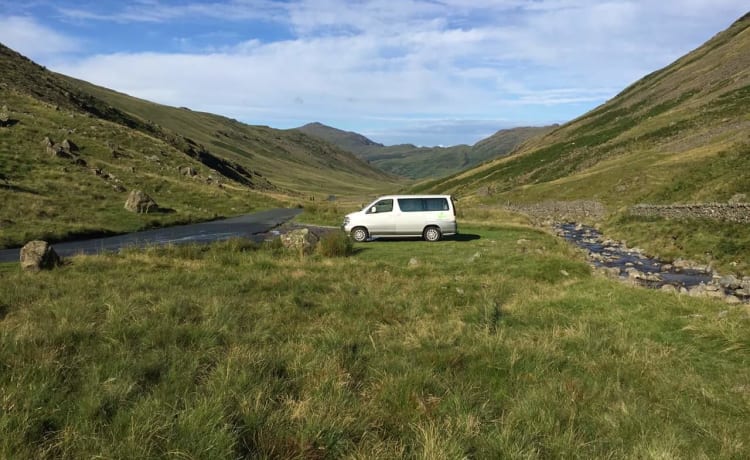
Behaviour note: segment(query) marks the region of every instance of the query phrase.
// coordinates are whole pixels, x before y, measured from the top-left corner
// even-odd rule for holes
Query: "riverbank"
[[[559,223],[553,225],[554,232],[559,236],[586,250],[588,259],[595,271],[607,276],[635,285],[698,297],[708,297],[721,299],[730,304],[750,303],[750,276],[738,277],[734,275],[721,275],[709,265],[704,265],[682,259],[678,259],[668,262],[645,254],[643,250],[638,248],[629,248],[625,243],[609,239],[605,239],[600,231],[593,227],[572,223]]]

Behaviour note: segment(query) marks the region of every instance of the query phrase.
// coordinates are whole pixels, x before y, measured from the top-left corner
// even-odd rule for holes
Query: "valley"
[[[612,99],[566,124],[505,130],[475,144],[451,147],[383,146],[363,136],[316,123],[284,131],[182,107],[162,105],[52,72],[0,44],[0,249],[14,248],[42,238],[65,254],[53,268],[27,272],[16,262],[0,263],[0,458],[750,458],[750,307],[747,293],[750,270],[750,171],[750,15],[744,16],[691,53],[631,84]],[[257,224],[241,216],[259,212],[263,231],[294,216],[291,227],[340,225],[345,214],[360,209],[375,196],[394,193],[442,193],[454,195],[460,235],[433,243],[409,239],[355,243],[335,229],[295,247],[268,232],[261,238],[234,237],[206,244],[144,245],[96,255],[64,252],[66,242],[95,236],[128,239],[135,230],[178,235],[181,223],[204,229],[221,217],[246,234]]]

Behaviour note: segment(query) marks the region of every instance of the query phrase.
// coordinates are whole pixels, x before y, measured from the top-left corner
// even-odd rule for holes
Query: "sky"
[[[710,39],[748,11],[747,0],[325,0],[137,0],[133,1],[83,0],[0,0],[0,42],[54,71],[158,103],[216,113],[248,123],[289,129],[314,121],[359,133],[386,145],[409,143],[425,146],[471,144],[504,128],[564,123],[605,102],[637,79],[670,63]]]

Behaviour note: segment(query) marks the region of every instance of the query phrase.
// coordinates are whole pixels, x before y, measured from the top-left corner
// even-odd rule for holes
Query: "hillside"
[[[0,44],[0,198],[3,204],[0,214],[0,247],[21,244],[29,239],[42,237],[53,240],[83,235],[115,233],[148,227],[244,213],[258,208],[279,205],[281,200],[307,199],[310,195],[368,195],[379,189],[392,189],[395,180],[347,152],[306,134],[248,125],[220,116],[155,104],[51,72]],[[128,191],[141,189],[153,197],[164,212],[135,216],[122,208]]]
[[[480,192],[485,203],[518,202],[535,202],[550,199],[597,199],[613,210],[636,203],[725,202],[737,194],[750,194],[750,15],[746,15],[703,45],[665,68],[644,77],[601,106],[542,137],[532,140],[511,157],[500,159],[445,179],[423,184],[415,189],[451,192],[466,196]]]
[[[387,146],[377,143],[360,134],[341,130],[318,123],[311,123],[295,129],[319,138],[336,145],[356,155],[382,170],[395,175],[416,179],[446,176],[482,163],[488,160],[506,155],[527,140],[547,132],[555,127],[526,127],[501,130],[488,138],[479,141],[474,146],[464,145],[445,147],[419,147],[412,144],[403,144]]]
[[[345,150],[356,154],[360,157],[364,157],[369,147],[383,147],[383,145],[375,142],[360,134],[353,132],[340,130],[323,124],[318,122],[313,122],[297,128],[296,130],[325,140]]]

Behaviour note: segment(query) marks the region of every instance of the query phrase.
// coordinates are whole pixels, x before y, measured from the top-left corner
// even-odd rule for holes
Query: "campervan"
[[[360,211],[349,214],[345,217],[342,227],[356,242],[363,242],[372,238],[385,237],[407,237],[420,236],[427,241],[438,241],[444,236],[457,234],[456,212],[453,198],[449,195],[391,195],[378,198]]]

